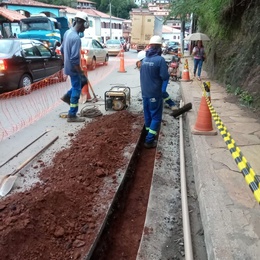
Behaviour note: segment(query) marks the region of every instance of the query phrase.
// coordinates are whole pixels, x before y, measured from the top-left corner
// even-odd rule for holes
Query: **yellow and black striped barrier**
[[[249,186],[252,191],[257,202],[260,203],[260,180],[258,176],[257,176],[251,166],[242,153],[240,149],[236,145],[235,141],[234,140],[223,123],[215,110],[212,105],[210,99],[210,84],[208,81],[207,83],[203,83],[204,88],[203,89],[203,94],[206,99],[207,103],[213,119],[231,154],[237,165],[239,170],[240,170],[244,177],[246,182]]]

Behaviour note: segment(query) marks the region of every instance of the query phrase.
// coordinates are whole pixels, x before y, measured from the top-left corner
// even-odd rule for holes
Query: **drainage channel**
[[[103,223],[99,233],[96,237],[96,239],[88,253],[83,259],[85,260],[94,259],[102,260],[103,259],[120,259],[125,254],[127,255],[127,259],[136,259],[136,256],[141,238],[146,214],[146,210],[149,197],[149,193],[153,172],[154,160],[156,149],[144,149],[143,144],[145,135],[145,131],[143,130],[128,165],[125,176],[120,185],[116,193],[107,215]],[[120,243],[120,250],[119,248],[117,243]],[[137,170],[140,174],[136,175]],[[120,252],[121,248],[124,253]],[[135,185],[136,182],[138,186]]]

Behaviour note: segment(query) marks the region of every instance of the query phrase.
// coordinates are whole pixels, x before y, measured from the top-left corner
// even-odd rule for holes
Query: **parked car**
[[[116,39],[110,39],[106,41],[106,48],[108,52],[108,54],[112,56],[113,55],[115,56],[119,54],[119,53],[122,49],[122,45],[120,40]]]
[[[180,46],[180,43],[175,41],[168,41],[167,45],[168,49],[170,47],[175,47]]]
[[[97,64],[102,64],[100,63],[107,65],[109,58],[108,51],[104,48],[103,47],[100,42],[94,39],[88,38],[81,38],[82,44],[82,50],[86,51],[85,52],[84,57],[85,57],[88,68],[93,70],[95,69]]]
[[[30,39],[10,39],[0,39],[0,93],[11,91],[20,88],[30,85],[34,82],[39,81],[45,78],[54,74],[59,71],[63,69],[63,62],[60,56],[53,52],[41,42],[36,40]]]

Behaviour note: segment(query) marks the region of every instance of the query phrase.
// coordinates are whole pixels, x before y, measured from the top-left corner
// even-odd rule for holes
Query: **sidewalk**
[[[250,163],[256,174],[260,174],[260,165],[259,161],[260,147],[260,123],[256,120],[247,116],[244,110],[237,105],[227,101],[227,94],[224,88],[209,79],[203,70],[201,82],[196,80],[189,82],[182,82],[181,87],[182,95],[185,103],[191,102],[194,105],[192,111],[188,112],[186,116],[189,132],[192,151],[195,180],[206,244],[208,259],[217,259],[221,260],[230,259],[242,260],[249,259],[251,260],[260,258],[260,246],[259,205],[238,167],[213,121],[213,127],[218,133],[216,136],[194,135],[191,132],[196,121],[202,95],[202,91],[200,85],[204,81],[209,81],[211,84],[211,103],[221,120],[247,160]],[[189,59],[190,72],[193,71],[193,61]]]

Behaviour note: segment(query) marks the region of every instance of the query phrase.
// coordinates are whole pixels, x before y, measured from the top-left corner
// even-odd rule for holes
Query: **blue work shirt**
[[[165,81],[169,79],[168,67],[165,60],[161,55],[161,50],[159,49],[151,48],[146,51],[146,57],[142,60],[142,64],[140,70],[140,81],[141,85],[142,97],[147,98],[161,98],[162,96],[162,85],[163,81]]]
[[[75,66],[80,66],[80,60],[81,40],[79,34],[73,27],[65,32],[62,45],[61,48],[61,53],[63,54],[64,60],[64,73],[67,75],[74,76],[78,74],[79,73],[75,68]]]

